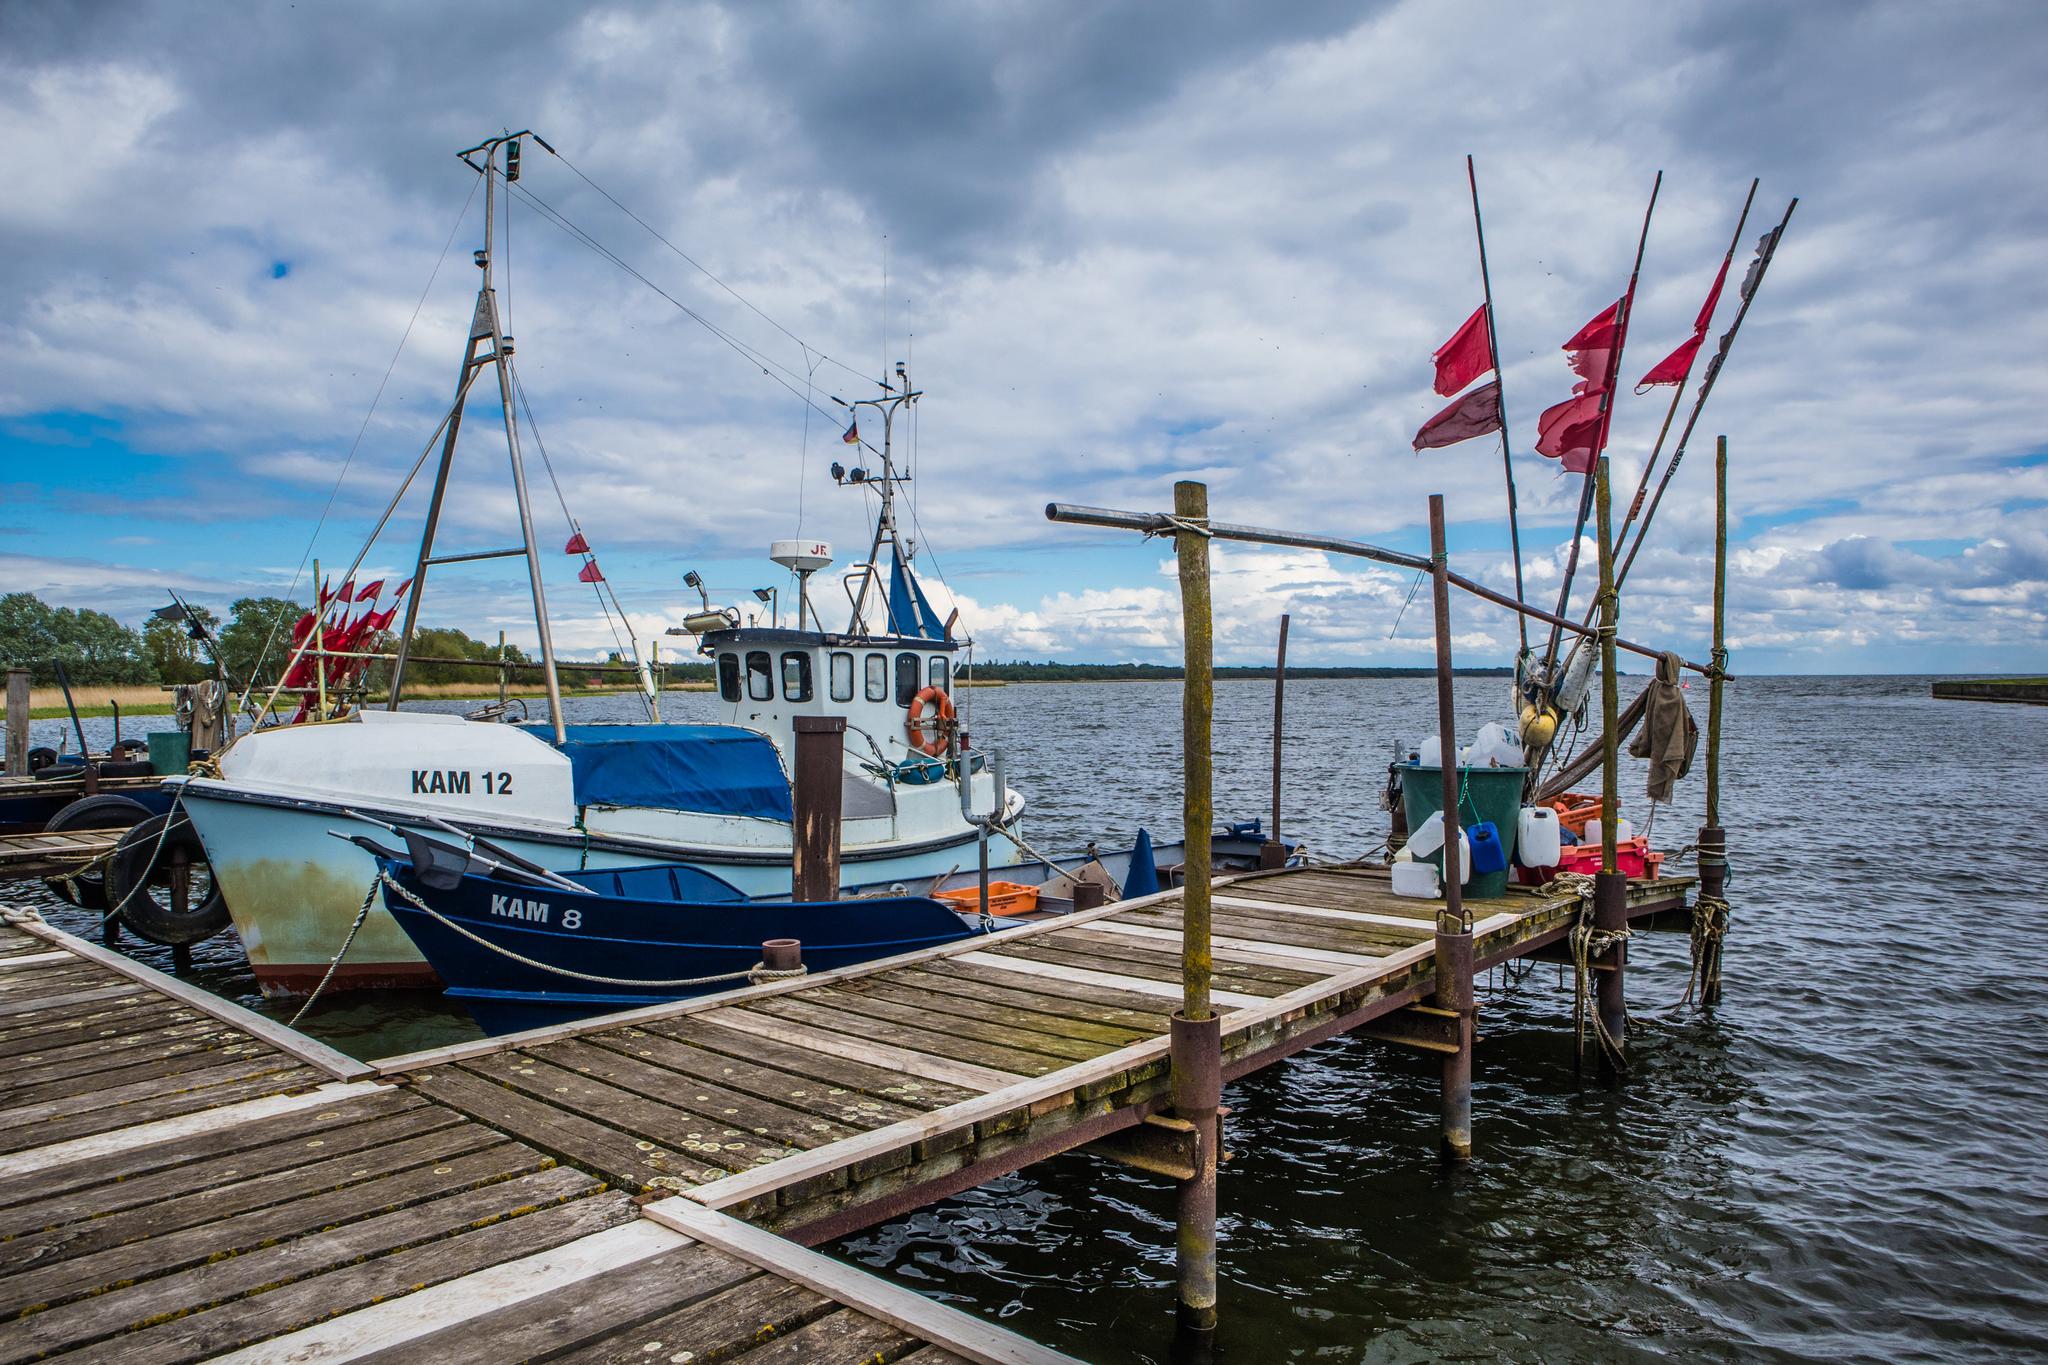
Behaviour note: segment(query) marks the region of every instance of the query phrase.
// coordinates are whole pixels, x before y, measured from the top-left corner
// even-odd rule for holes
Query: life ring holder
[[[910,747],[930,757],[941,757],[946,751],[947,728],[956,718],[956,708],[946,691],[928,684],[917,692],[910,703],[905,722],[905,729]],[[927,704],[934,709],[930,719],[926,718]]]

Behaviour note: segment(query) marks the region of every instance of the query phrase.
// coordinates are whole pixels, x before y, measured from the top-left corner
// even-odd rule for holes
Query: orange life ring
[[[927,685],[918,691],[909,706],[905,727],[911,748],[935,758],[944,754],[946,747],[946,725],[955,719],[956,710],[948,694],[938,687]],[[928,703],[934,706],[932,719],[926,720],[925,709]]]

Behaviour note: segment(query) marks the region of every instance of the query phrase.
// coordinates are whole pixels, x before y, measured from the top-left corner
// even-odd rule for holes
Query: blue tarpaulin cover
[[[893,634],[909,638],[944,639],[944,627],[898,549],[893,558],[888,604],[890,629]]]
[[[576,801],[580,806],[599,805],[645,807],[758,817],[787,822],[793,819],[789,782],[774,744],[763,735],[739,727],[716,725],[583,725],[567,727],[561,750],[571,762]],[[525,727],[545,738],[552,738],[549,726]]]

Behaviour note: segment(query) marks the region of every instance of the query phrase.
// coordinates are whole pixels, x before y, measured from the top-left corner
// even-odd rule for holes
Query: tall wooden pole
[[[1209,574],[1207,486],[1198,481],[1175,483],[1176,543],[1184,622],[1184,836],[1186,845],[1182,937],[1183,1008],[1172,1017],[1170,1034],[1171,1098],[1176,1116],[1194,1125],[1195,1157],[1193,1175],[1179,1183],[1177,1205],[1177,1319],[1183,1332],[1204,1341],[1213,1334],[1217,1319],[1216,1220],[1221,1088],[1220,1020],[1212,1009],[1211,881],[1213,673],[1213,631]]]
[[[7,709],[5,755],[5,776],[24,777],[29,774],[27,754],[29,746],[31,697],[31,674],[26,668],[8,669],[6,676],[6,691]]]
[[[1284,612],[1280,619],[1276,661],[1273,715],[1271,805],[1268,835],[1260,850],[1260,868],[1277,868],[1284,865],[1286,858],[1286,846],[1281,838],[1282,764],[1284,741],[1284,704],[1287,646],[1290,616]]]
[[[1495,376],[1501,425],[1500,430],[1517,603],[1525,600],[1522,559],[1519,545],[1518,501],[1511,456],[1510,428],[1505,408],[1504,385],[1498,352],[1495,310],[1490,288],[1490,278],[1473,156],[1467,155],[1468,177],[1481,270],[1490,364]],[[1516,617],[1522,651],[1526,654],[1528,647],[1527,617],[1517,611]]]
[[[1701,889],[1694,915],[1704,917],[1699,938],[1700,1001],[1704,1008],[1717,1004],[1720,997],[1722,935],[1726,925],[1726,834],[1720,818],[1719,799],[1723,697],[1727,656],[1725,646],[1725,607],[1728,536],[1727,437],[1722,434],[1716,444],[1716,526],[1710,693],[1706,766],[1706,818],[1696,840]]]
[[[1601,868],[1595,879],[1593,913],[1595,930],[1616,935],[1626,929],[1626,876],[1619,870],[1617,858],[1618,788],[1618,685],[1615,640],[1619,604],[1615,598],[1609,461],[1603,453],[1595,460],[1595,494],[1599,572],[1602,737]],[[1603,1029],[1613,1046],[1599,1049],[1603,1066],[1619,1071],[1623,1064],[1619,1053],[1626,1035],[1625,982],[1626,942],[1616,941],[1607,953],[1606,971],[1596,970],[1596,1005]]]
[[[1434,1006],[1457,1014],[1457,1049],[1443,1055],[1441,1082],[1441,1152],[1450,1161],[1468,1161],[1472,1152],[1471,1092],[1476,1002],[1473,986],[1474,966],[1472,921],[1462,899],[1463,864],[1460,858],[1459,779],[1454,715],[1447,551],[1443,498],[1433,494],[1429,501],[1439,727],[1442,760],[1445,842],[1443,851],[1444,903],[1436,921]]]

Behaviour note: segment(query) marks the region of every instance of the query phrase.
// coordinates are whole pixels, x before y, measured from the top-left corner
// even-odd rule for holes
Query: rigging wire
[[[413,329],[456,237],[472,206],[479,182],[472,183],[462,209],[453,225],[370,403],[369,407],[331,488],[295,573],[286,590],[287,600],[294,593],[352,462],[358,451]],[[274,620],[242,689],[245,699],[252,689],[282,622],[280,617]]]
[[[731,287],[728,283],[685,252],[615,197],[559,152],[543,143],[544,147],[587,185],[612,204],[654,238],[741,304],[798,345],[807,353],[816,352],[822,360],[837,366],[855,378],[864,380],[868,378],[851,367],[810,346],[785,326]]]

